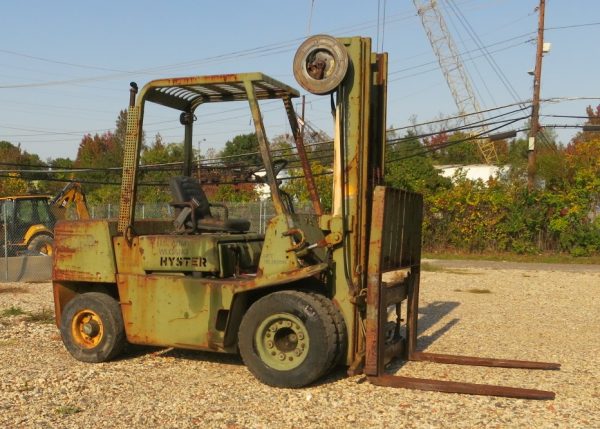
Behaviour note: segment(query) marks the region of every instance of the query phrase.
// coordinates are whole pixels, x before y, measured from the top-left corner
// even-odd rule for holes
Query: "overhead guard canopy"
[[[231,74],[163,79],[152,81],[145,85],[140,94],[143,100],[153,102],[182,111],[191,112],[202,103],[249,100],[245,87],[245,82],[251,82],[254,88],[256,100],[275,99],[286,99],[299,97],[299,92],[293,88],[261,73],[241,73],[239,74]]]

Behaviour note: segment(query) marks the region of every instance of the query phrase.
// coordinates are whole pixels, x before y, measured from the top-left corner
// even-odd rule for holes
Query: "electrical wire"
[[[520,98],[514,87],[510,81],[495,60],[474,29],[460,9],[454,2],[453,0],[447,0],[447,2],[453,10],[460,21],[480,50],[484,52],[484,56],[491,68],[497,75],[504,86],[511,95],[515,101],[519,100]]]
[[[416,153],[411,154],[387,160],[387,163],[392,163],[397,162],[419,156],[422,156],[427,154],[433,152],[452,146],[462,143],[476,140],[480,138],[484,138],[485,135],[497,130],[501,129],[518,121],[522,119],[519,118],[507,123],[490,129],[479,133],[469,137],[455,141],[447,142],[427,148]]]

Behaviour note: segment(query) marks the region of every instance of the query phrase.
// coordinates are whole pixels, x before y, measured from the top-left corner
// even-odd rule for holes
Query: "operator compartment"
[[[178,235],[154,235],[142,236],[138,237],[142,268],[147,273],[180,273],[200,277],[232,278],[242,275],[252,275],[256,273],[261,252],[264,236],[257,234],[249,234],[203,233],[205,234],[184,236]]]

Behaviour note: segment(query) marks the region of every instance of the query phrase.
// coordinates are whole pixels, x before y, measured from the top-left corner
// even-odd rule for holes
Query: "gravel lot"
[[[63,346],[55,326],[50,321],[52,300],[50,284],[0,284],[0,427],[112,427],[116,428],[157,427],[218,427],[229,428],[252,427],[296,428],[317,427],[537,427],[600,427],[600,272],[541,271],[530,269],[447,268],[432,266],[422,277],[419,348],[434,352],[561,362],[562,371],[535,371],[465,367],[426,363],[410,363],[393,369],[404,375],[498,384],[553,390],[558,394],[555,401],[533,401],[413,391],[372,386],[360,377],[345,378],[342,369],[317,385],[298,390],[272,389],[257,382],[236,357],[197,352],[131,347],[121,360],[102,364],[85,364],[72,359]]]

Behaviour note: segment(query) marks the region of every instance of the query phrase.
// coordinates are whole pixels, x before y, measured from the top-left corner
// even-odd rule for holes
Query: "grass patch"
[[[29,321],[38,323],[42,323],[51,324],[55,322],[54,312],[48,308],[44,308],[44,309],[34,312],[29,313]]]
[[[83,411],[80,407],[73,405],[63,405],[55,409],[55,413],[63,416],[67,416],[75,414],[80,412]]]
[[[19,307],[12,306],[8,308],[3,310],[0,314],[3,317],[17,316],[27,314],[23,309]]]
[[[425,262],[421,264],[421,269],[422,271],[446,273],[462,275],[480,275],[483,273],[478,272],[474,272],[467,269],[447,268],[439,266],[429,262]]]
[[[471,289],[466,290],[466,292],[477,294],[488,294],[493,293],[488,289],[473,288]]]
[[[457,269],[449,268],[441,271],[443,272],[452,274],[463,275],[481,275],[484,273],[471,271],[464,269]]]
[[[433,264],[429,262],[425,262],[420,265],[422,271],[435,272],[442,272],[446,270],[443,267]]]
[[[41,310],[30,312],[25,311],[20,307],[14,305],[10,307],[1,311],[0,313],[0,317],[6,317],[26,315],[28,321],[36,323],[54,323],[54,311],[49,308],[45,308]]]
[[[454,259],[461,260],[481,260],[496,261],[519,262],[541,263],[588,264],[600,264],[600,255],[584,257],[576,257],[569,254],[557,254],[553,253],[543,254],[522,255],[513,253],[504,253],[500,252],[494,253],[490,252],[480,253],[452,252],[423,252],[422,258],[433,259],[450,260]]]

